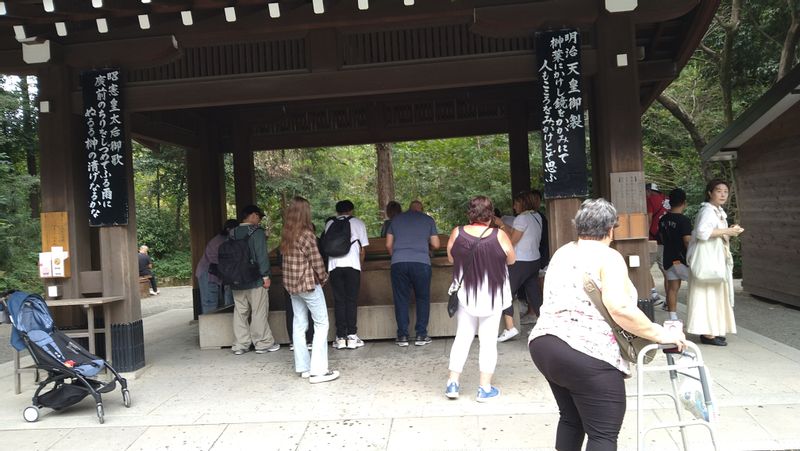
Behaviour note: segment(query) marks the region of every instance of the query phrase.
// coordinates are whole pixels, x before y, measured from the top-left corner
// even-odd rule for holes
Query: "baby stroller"
[[[47,407],[59,411],[79,402],[89,395],[94,398],[98,421],[104,424],[104,412],[101,394],[112,392],[118,382],[121,387],[124,407],[131,407],[131,398],[126,381],[106,361],[91,354],[84,348],[56,328],[45,301],[40,296],[19,291],[0,295],[0,310],[5,310],[12,325],[11,346],[20,351],[27,348],[34,362],[36,369],[46,371],[48,376],[44,381],[40,381],[32,399],[32,405],[25,408],[23,412],[24,419],[30,423],[38,420],[40,407]],[[108,383],[94,379],[106,367],[114,376]],[[42,394],[42,391],[52,384],[51,388]]]

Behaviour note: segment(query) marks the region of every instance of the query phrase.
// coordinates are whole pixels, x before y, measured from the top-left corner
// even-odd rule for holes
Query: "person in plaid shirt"
[[[308,378],[310,383],[319,383],[336,380],[340,372],[328,369],[327,340],[329,326],[326,302],[322,287],[328,280],[328,274],[325,269],[318,247],[311,220],[311,212],[309,202],[304,198],[295,196],[285,210],[280,248],[283,258],[282,263],[283,283],[290,296],[294,313],[293,326],[293,335],[295,370],[302,378]],[[305,332],[308,325],[308,312],[314,323],[314,334],[311,353],[307,350]]]

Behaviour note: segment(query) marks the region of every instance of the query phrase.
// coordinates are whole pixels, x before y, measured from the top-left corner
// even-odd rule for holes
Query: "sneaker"
[[[458,383],[456,382],[450,382],[446,387],[445,396],[450,399],[457,399],[459,396],[459,391],[460,387]]]
[[[525,325],[532,325],[536,324],[537,319],[536,319],[535,315],[531,314],[524,314],[520,319],[520,324]]]
[[[498,338],[498,342],[504,342],[509,340],[519,335],[519,332],[516,327],[512,327],[511,329],[507,329],[502,332]]]
[[[312,347],[312,343],[307,343],[307,350],[311,351],[313,346]]]
[[[652,289],[650,294],[649,299],[653,302],[655,303],[662,299],[659,293],[654,289]]]
[[[150,295],[154,296],[158,294],[157,292],[151,289],[150,288],[149,293]]]
[[[314,375],[309,377],[309,383],[313,384],[331,381],[339,378],[340,374],[338,371],[329,371],[322,375]]]
[[[487,402],[494,398],[498,397],[500,393],[498,387],[491,386],[491,389],[487,392],[481,387],[478,388],[476,399],[477,402]]]
[[[280,349],[280,345],[276,343],[270,347],[263,349],[257,349],[255,352],[258,354],[263,354],[269,352],[274,352],[279,350]]]
[[[294,350],[294,346],[293,343],[290,343],[289,346],[289,351],[293,351]]]
[[[415,346],[423,346],[431,343],[433,341],[432,340],[429,336],[425,336],[421,337],[417,336],[419,337],[416,337],[414,342]]]
[[[407,336],[398,336],[396,339],[396,344],[401,347],[406,347],[409,345],[409,341]]]
[[[233,351],[233,354],[239,356],[237,355],[242,355],[247,352],[247,350],[241,349],[237,349]]]
[[[332,347],[336,349],[342,349],[346,348],[346,339],[343,337],[336,337],[334,341],[332,343]]]
[[[364,342],[357,335],[353,334],[347,336],[346,341],[346,347],[349,349],[355,349],[364,346]]]
[[[310,376],[310,372],[308,371],[304,371],[306,372],[298,373],[300,377],[304,379],[308,379]]]

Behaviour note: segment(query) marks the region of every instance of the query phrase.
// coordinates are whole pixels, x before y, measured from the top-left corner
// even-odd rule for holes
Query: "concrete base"
[[[397,329],[393,305],[367,306],[358,307],[358,336],[365,340],[390,339],[396,338]],[[234,340],[232,321],[233,313],[212,313],[198,316],[200,349],[218,349],[224,347],[230,347]],[[431,303],[428,332],[431,337],[450,337],[455,335],[456,329],[456,320],[447,316],[447,303]],[[286,327],[284,311],[270,311],[268,319],[272,333],[278,343],[285,344],[290,342]],[[328,308],[329,325],[328,342],[335,339],[335,318],[333,308]],[[416,318],[415,306],[411,305],[409,315],[409,332],[413,338]],[[514,314],[515,324],[519,324],[519,310],[515,308]],[[504,328],[501,321],[500,329]]]

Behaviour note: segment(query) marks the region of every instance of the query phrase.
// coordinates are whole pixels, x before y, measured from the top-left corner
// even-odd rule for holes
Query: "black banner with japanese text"
[[[588,195],[588,179],[585,142],[584,112],[582,100],[581,54],[580,32],[571,28],[553,31],[536,33],[536,51],[538,62],[539,98],[542,110],[542,119],[541,128],[545,197],[552,198],[582,197]]]
[[[84,104],[83,117],[86,129],[83,145],[86,153],[87,171],[89,219],[91,226],[107,226],[128,224],[128,185],[126,177],[126,139],[122,122],[122,107],[120,73],[120,69],[101,69],[81,73],[81,83]]]

